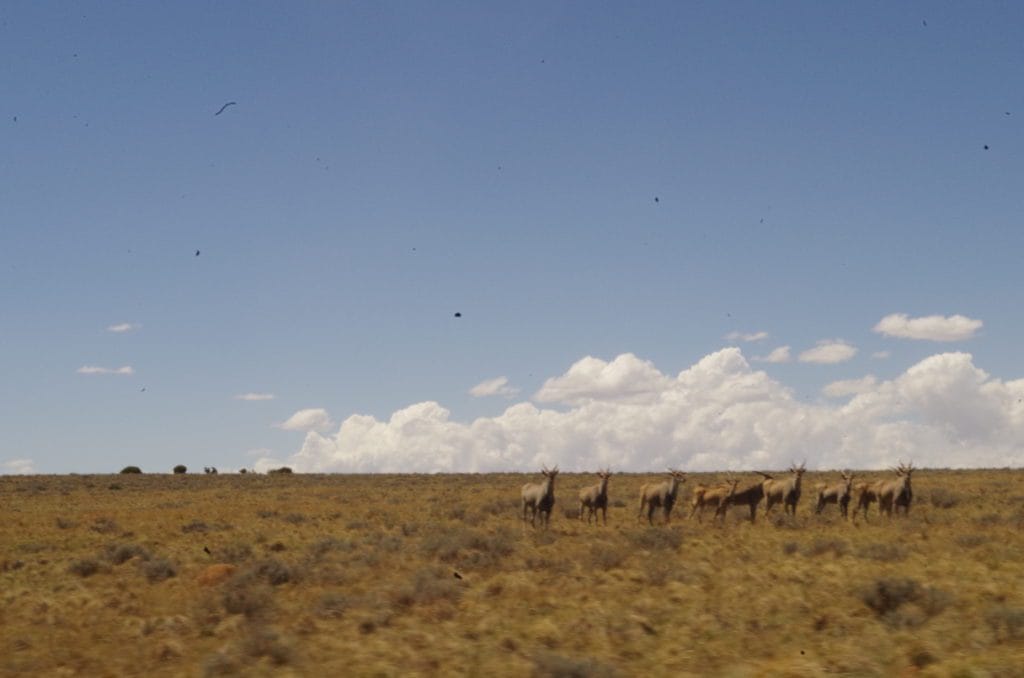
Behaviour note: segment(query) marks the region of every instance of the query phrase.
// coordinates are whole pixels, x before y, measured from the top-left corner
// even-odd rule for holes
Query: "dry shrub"
[[[233,564],[238,564],[244,562],[252,557],[252,548],[247,544],[239,542],[235,542],[226,545],[217,550],[216,553],[219,559],[225,562]]]
[[[484,502],[479,508],[482,513],[493,516],[511,513],[515,512],[520,509],[520,504],[519,500],[508,498],[501,498]]]
[[[990,609],[986,615],[986,622],[992,630],[998,642],[1009,640],[1015,640],[1024,639],[1024,608],[1017,608],[1001,605]]]
[[[638,549],[650,551],[663,550],[676,550],[683,544],[683,535],[680,530],[657,527],[646,527],[628,534],[628,538]]]
[[[343,594],[334,592],[330,592],[322,595],[316,603],[315,610],[317,616],[327,619],[339,619],[343,617],[350,606],[349,598]]]
[[[421,550],[427,557],[435,557],[443,562],[458,564],[467,567],[485,568],[498,565],[515,551],[516,541],[512,531],[506,528],[500,528],[493,533],[488,533],[466,527],[458,526],[452,529],[435,531],[425,536],[420,543]]]
[[[107,534],[115,532],[119,530],[119,526],[113,519],[106,517],[101,517],[96,519],[90,529],[100,534]]]
[[[221,599],[224,610],[229,614],[241,614],[250,619],[260,618],[271,609],[273,602],[272,592],[268,586],[258,581],[251,576],[238,576],[228,581],[225,585]]]
[[[866,544],[858,550],[856,555],[859,557],[884,562],[896,562],[904,560],[907,554],[907,549],[899,544],[885,542]]]
[[[600,662],[592,658],[577,659],[552,653],[544,653],[533,657],[534,666],[530,676],[534,678],[613,678],[620,675],[614,667]]]
[[[457,580],[453,579],[447,569],[434,566],[418,569],[409,583],[401,587],[394,592],[393,601],[399,607],[408,608],[418,605],[430,604],[440,601],[446,601],[456,604],[461,597],[462,589]]]
[[[629,548],[620,544],[596,544],[591,546],[589,560],[591,567],[601,570],[607,570],[621,568],[628,559],[631,553]]]
[[[204,660],[203,665],[203,676],[219,676],[232,675],[237,673],[241,670],[241,666],[233,659],[223,652],[215,652]]]
[[[176,576],[177,572],[175,566],[168,560],[162,558],[145,563],[142,567],[142,572],[150,583],[157,583]]]
[[[254,574],[268,583],[273,586],[278,586],[286,583],[299,581],[299,573],[296,567],[282,562],[272,558],[268,558],[256,563],[253,569]]]
[[[577,508],[569,507],[563,507],[563,515],[566,519],[573,520],[579,520],[579,511]]]
[[[984,544],[991,540],[986,535],[974,533],[976,534],[966,534],[958,535],[955,539],[956,544],[964,548],[974,548]]]
[[[205,533],[209,531],[208,525],[204,522],[198,520],[194,520],[189,523],[181,527],[182,533]]]
[[[331,537],[319,540],[308,548],[314,560],[318,561],[324,558],[328,553],[337,552],[351,552],[356,548],[356,544],[350,540]]]
[[[143,561],[149,561],[151,556],[148,551],[140,545],[127,543],[120,544],[110,544],[105,547],[103,557],[114,565],[119,565],[133,558],[138,558]]]
[[[849,545],[846,541],[838,539],[829,539],[817,538],[811,544],[804,548],[804,555],[812,557],[817,557],[831,552],[836,558],[845,555],[849,552]]]
[[[71,529],[77,527],[77,523],[58,517],[55,522],[57,528],[62,530],[67,529]]]
[[[95,560],[89,559],[82,559],[73,562],[67,570],[71,573],[84,578],[89,577],[101,571],[103,568],[100,563]]]
[[[784,555],[793,555],[799,552],[799,544],[796,542],[791,541],[783,543],[782,548]]]
[[[932,506],[938,508],[947,509],[955,507],[959,504],[959,497],[948,489],[940,487],[931,489],[929,500]]]
[[[878,580],[861,592],[861,599],[881,620],[894,627],[917,627],[944,610],[951,602],[951,596],[936,588],[923,586],[913,579],[905,578],[887,578]]]
[[[287,664],[293,660],[293,649],[281,639],[278,633],[269,628],[258,625],[251,625],[241,641],[241,649],[244,655],[257,659],[267,657],[273,665],[280,666]]]
[[[303,514],[296,513],[292,513],[283,517],[282,520],[289,523],[294,525],[298,525],[303,523],[307,521],[307,517]]]
[[[280,514],[276,511],[272,510],[267,510],[264,509],[257,511],[256,516],[262,519],[267,519],[276,517]]]

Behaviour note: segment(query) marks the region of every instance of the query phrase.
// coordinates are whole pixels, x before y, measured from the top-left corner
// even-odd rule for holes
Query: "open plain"
[[[694,485],[724,481],[726,474],[689,474],[669,525],[650,526],[636,518],[641,485],[666,480],[667,474],[611,474],[607,527],[578,521],[578,489],[598,482],[595,474],[559,474],[555,502],[549,529],[523,527],[519,511],[519,488],[540,474],[436,475],[96,475],[0,477],[0,674],[61,676],[190,675],[503,675],[574,676],[695,675],[1024,676],[1024,472],[1013,470],[945,471],[922,469],[914,474],[914,499],[908,516],[883,517],[873,505],[868,516],[843,521],[835,504],[816,516],[814,485],[839,480],[839,474],[807,472],[795,517],[785,516],[780,505],[765,519],[763,502],[752,525],[744,507],[732,507],[725,520],[687,518]],[[892,477],[892,473],[857,473],[857,482]],[[760,477],[741,473],[740,487]]]

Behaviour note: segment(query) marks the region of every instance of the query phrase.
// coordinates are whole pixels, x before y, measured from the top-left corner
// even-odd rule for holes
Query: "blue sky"
[[[938,416],[901,377],[932,356],[969,354],[969,361],[927,363],[937,370],[980,370],[1013,401],[1024,332],[1017,300],[1022,240],[1023,8],[1011,3],[566,3],[152,4],[9,3],[0,17],[0,464],[47,473],[115,470],[128,463],[163,471],[178,463],[235,468],[265,459],[325,470],[529,468],[547,458],[584,469],[615,458],[618,444],[637,469],[663,461],[720,468],[787,460],[804,450],[797,431],[765,435],[751,419],[735,423],[752,434],[704,459],[690,456],[691,442],[717,449],[706,419],[663,437],[569,433],[532,424],[489,443],[450,425],[402,446],[419,450],[413,461],[383,443],[355,458],[340,424],[353,414],[383,421],[417,403],[439,403],[452,423],[500,421],[518,403],[585,420],[599,400],[627,417],[638,387],[647,363],[671,378],[730,346],[739,348],[748,368],[729,362],[728,374],[768,379],[764,401],[797,400],[772,416],[824,420],[850,405],[821,391],[837,381],[876,377],[869,399],[906,386],[897,409],[909,427],[896,444],[881,434],[882,420],[836,421],[823,446],[859,427],[864,447],[811,461],[880,464],[931,439],[913,426]],[[942,439],[950,451],[933,464],[969,464],[980,449],[1004,456],[1024,441],[1015,410],[1000,411],[1006,440],[975,440],[967,424]],[[893,313],[982,321],[952,341],[893,337],[872,330]],[[579,387],[568,400],[538,398],[548,381],[580,377],[569,368],[589,356],[623,368],[622,392]],[[858,350],[851,358],[824,364],[798,360],[816,342],[840,339]],[[292,431],[274,427],[304,409],[324,409],[332,422]],[[474,398],[471,387],[500,376],[517,393]],[[758,362],[780,346],[791,346],[789,363]],[[87,366],[132,369],[130,374],[81,374]],[[769,334],[759,342],[726,339],[730,332]],[[462,454],[438,463],[430,457],[441,447]],[[969,389],[947,394],[952,400],[982,397]],[[238,400],[245,393],[273,394],[269,400]],[[627,353],[639,363],[613,363]]]

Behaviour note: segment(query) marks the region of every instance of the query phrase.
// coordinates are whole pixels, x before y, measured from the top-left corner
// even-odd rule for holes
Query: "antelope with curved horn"
[[[771,475],[759,472],[766,478],[762,484],[764,488],[764,494],[766,502],[765,517],[776,503],[782,503],[784,512],[789,513],[795,516],[796,508],[801,495],[801,479],[805,471],[805,462],[798,466],[792,465],[789,470],[792,474],[790,478],[783,480],[777,480]]]
[[[669,468],[670,480],[660,483],[645,484],[641,487],[638,518],[642,516],[646,510],[649,525],[653,525],[653,515],[656,509],[660,507],[663,512],[665,525],[669,524],[671,511],[675,503],[680,483],[685,482],[686,474],[680,471]]]
[[[830,485],[822,483],[817,486],[818,491],[817,498],[816,513],[820,515],[827,504],[837,504],[844,519],[848,517],[848,507],[851,499],[852,485],[854,475],[848,471],[843,471],[841,475],[843,481]]]
[[[912,462],[904,466],[901,461],[898,469],[905,478],[905,482],[904,487],[894,500],[894,506],[898,515],[900,507],[903,508],[905,516],[909,514],[909,510],[913,499],[913,494],[911,484],[911,477],[914,470],[917,470],[913,466]]]
[[[583,519],[584,509],[588,510],[587,519],[588,525],[593,517],[596,524],[596,512],[601,509],[604,525],[607,525],[608,487],[608,480],[611,474],[610,469],[598,470],[599,484],[581,489],[579,493],[579,521]]]
[[[542,468],[542,474],[546,477],[542,483],[528,483],[523,485],[521,492],[522,518],[524,525],[526,520],[527,510],[531,511],[531,526],[536,526],[537,513],[541,513],[541,522],[544,527],[549,525],[551,512],[555,502],[554,490],[555,478],[559,472],[557,466],[552,469]]]
[[[909,511],[909,504],[912,498],[911,477],[913,466],[906,467],[901,461],[898,466],[890,469],[897,474],[897,478],[879,483],[877,489],[878,495],[879,511],[891,517],[895,506],[898,511],[901,499],[905,502],[905,506]]]

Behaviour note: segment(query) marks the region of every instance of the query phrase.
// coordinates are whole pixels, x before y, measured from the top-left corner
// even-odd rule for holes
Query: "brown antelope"
[[[877,481],[869,483],[865,482],[857,484],[854,489],[857,495],[857,503],[854,510],[854,519],[857,513],[863,509],[864,518],[867,520],[868,514],[868,510],[871,504],[877,502],[879,497],[879,487],[886,481]]]
[[[897,474],[897,478],[879,483],[877,487],[879,508],[880,512],[892,517],[894,507],[898,508],[901,498],[906,502],[907,510],[912,496],[911,484],[912,464],[909,468],[900,462],[899,466],[891,469]]]
[[[903,490],[895,497],[894,503],[897,515],[901,506],[904,510],[904,516],[908,515],[913,498],[911,483],[911,476],[914,470],[912,462],[905,466],[900,462],[898,469],[905,478],[905,484]]]
[[[784,512],[790,513],[795,516],[796,507],[801,495],[801,479],[805,471],[805,463],[798,466],[792,465],[789,470],[793,474],[790,478],[783,480],[777,480],[771,475],[760,472],[765,478],[762,484],[764,488],[764,493],[766,504],[765,517],[776,503],[782,502]]]
[[[532,483],[524,484],[521,491],[522,513],[522,520],[525,525],[527,510],[531,510],[531,526],[536,526],[536,518],[539,511],[541,515],[542,525],[548,526],[552,509],[555,502],[554,490],[555,478],[559,472],[557,466],[552,469],[542,468],[542,473],[545,477],[544,481],[538,484]]]
[[[588,510],[587,519],[588,525],[593,517],[596,524],[596,512],[601,509],[604,523],[607,526],[608,486],[608,480],[611,474],[609,469],[599,470],[597,476],[601,479],[598,484],[579,490],[579,520],[583,519],[584,509]]]
[[[719,517],[719,508],[725,503],[730,501],[736,490],[738,479],[732,479],[718,486],[712,487],[698,485],[695,489],[691,504],[692,508],[689,518],[693,517],[695,512],[699,521],[701,523],[704,507],[715,508],[715,517]]]
[[[641,487],[638,518],[642,516],[646,508],[647,517],[650,525],[653,525],[653,514],[658,507],[662,508],[666,526],[670,521],[670,514],[675,503],[680,483],[685,482],[686,474],[674,469],[669,469],[670,480],[660,483],[645,484]]]
[[[764,496],[764,491],[763,482],[758,482],[738,491],[734,490],[728,501],[722,502],[716,511],[715,517],[726,515],[729,506],[747,506],[749,510],[750,523],[754,523],[756,519],[756,511],[759,504]]]
[[[841,473],[842,482],[829,485],[822,483],[817,486],[818,491],[817,498],[816,513],[820,515],[824,508],[828,504],[837,504],[843,518],[848,518],[848,508],[851,498],[853,475],[851,472],[845,471]]]

